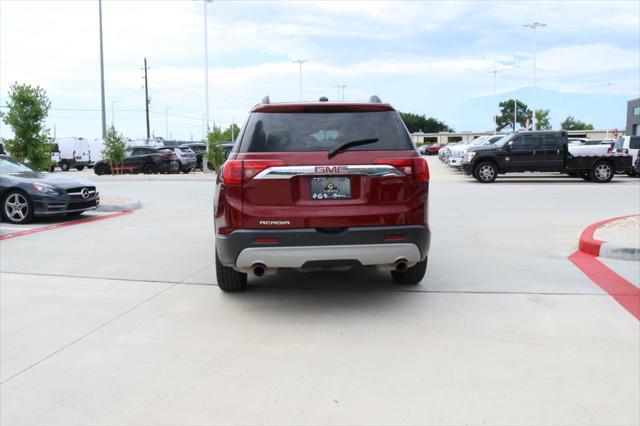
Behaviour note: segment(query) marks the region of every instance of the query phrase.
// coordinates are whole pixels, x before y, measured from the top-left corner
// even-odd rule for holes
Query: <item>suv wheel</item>
[[[150,163],[145,165],[143,170],[144,172],[144,174],[154,174],[158,173],[158,169],[156,165]]]
[[[109,173],[109,169],[107,165],[103,164],[101,164],[94,167],[94,173],[97,175],[104,175],[108,173]]]
[[[33,206],[31,201],[27,195],[21,191],[17,190],[13,190],[4,197],[2,204],[2,216],[11,223],[18,224],[22,224],[30,222],[33,216]]]
[[[495,181],[497,177],[497,170],[496,166],[492,163],[488,162],[482,162],[475,167],[473,175],[475,179],[482,183],[491,183]]]
[[[614,175],[614,171],[611,165],[608,161],[600,161],[595,164],[592,169],[590,174],[593,182],[600,183],[606,183],[611,181]]]
[[[247,274],[236,271],[230,267],[222,266],[216,251],[215,257],[216,263],[216,274],[219,288],[225,292],[237,292],[244,291],[247,286]]]
[[[413,285],[417,284],[423,280],[426,271],[428,258],[425,258],[425,260],[416,263],[413,267],[409,268],[402,272],[395,271],[391,271],[391,274],[395,282],[399,284],[408,284]]]
[[[70,168],[68,163],[64,162],[60,164],[60,167],[62,171],[66,171],[65,172],[69,170],[69,168]]]

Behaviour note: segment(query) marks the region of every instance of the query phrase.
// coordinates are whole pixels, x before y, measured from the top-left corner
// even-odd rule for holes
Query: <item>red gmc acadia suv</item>
[[[267,98],[253,109],[229,157],[218,175],[214,209],[215,219],[216,270],[219,287],[225,291],[243,291],[246,287],[248,272],[258,276],[274,273],[280,268],[341,268],[357,266],[374,266],[390,272],[395,281],[402,284],[417,284],[424,278],[430,241],[428,221],[428,165],[415,148],[407,130],[394,108],[373,96],[370,103],[344,103],[320,102],[271,104]]]

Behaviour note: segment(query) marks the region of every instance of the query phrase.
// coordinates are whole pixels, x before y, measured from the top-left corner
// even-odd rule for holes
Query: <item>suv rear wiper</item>
[[[347,142],[333,149],[328,152],[328,158],[330,159],[336,155],[341,151],[345,150],[351,147],[368,144],[374,143],[380,140],[377,138],[370,138],[368,139],[363,139]]]

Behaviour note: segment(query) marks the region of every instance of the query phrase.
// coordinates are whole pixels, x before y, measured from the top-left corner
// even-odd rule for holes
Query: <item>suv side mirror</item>
[[[506,150],[508,151],[512,151],[513,145],[513,141],[509,141],[505,146]]]

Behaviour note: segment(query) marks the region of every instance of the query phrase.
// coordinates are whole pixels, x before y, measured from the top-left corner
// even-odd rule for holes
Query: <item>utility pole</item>
[[[516,130],[517,116],[517,101],[518,100],[514,99],[514,121],[513,128],[514,134]]]
[[[610,82],[605,84],[606,87],[607,85],[607,111],[608,115],[610,115],[611,107],[611,87],[615,84]],[[609,126],[607,126],[606,137],[608,140],[609,138]]]
[[[299,100],[302,100],[302,66],[303,64],[308,62],[308,60],[304,60],[299,59],[295,60],[294,59],[293,63],[298,63],[299,65]]]
[[[111,103],[111,126],[114,127],[114,104],[118,102],[117,100],[112,100]]]
[[[533,59],[532,63],[533,69],[533,74],[532,97],[532,107],[531,105],[532,113],[532,117],[531,124],[533,129],[535,129],[535,119],[536,91],[536,86],[537,82],[536,75],[536,61],[537,39],[537,31],[538,27],[546,27],[547,25],[542,23],[536,22],[531,23],[533,24],[526,24],[522,26],[532,29],[533,33]]]
[[[488,73],[492,73],[494,77],[494,102],[498,103],[497,102],[497,74],[502,72],[502,71],[495,69],[491,71]],[[494,114],[494,135],[496,134],[497,122],[497,114]]]
[[[100,50],[100,62],[101,84],[101,103],[102,125],[102,138],[104,139],[106,135],[106,122],[105,99],[104,69],[103,46],[103,38],[102,15],[102,0],[98,0],[99,6],[99,28]]]
[[[148,70],[146,56],[144,59],[144,78],[145,96],[145,100],[146,122],[146,130],[147,140],[151,139],[150,138],[150,133],[149,110],[149,105],[150,103],[148,93],[148,83],[147,72]]]

